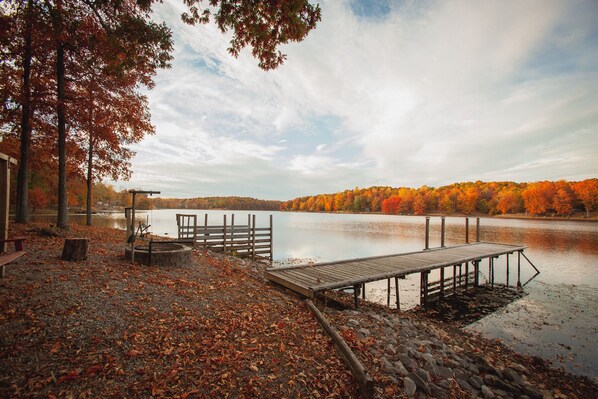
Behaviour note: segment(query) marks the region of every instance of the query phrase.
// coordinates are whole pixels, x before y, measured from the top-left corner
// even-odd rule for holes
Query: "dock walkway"
[[[345,287],[361,287],[364,283],[393,278],[398,279],[414,273],[422,273],[422,286],[428,286],[427,276],[431,270],[440,269],[444,277],[444,268],[449,266],[458,267],[469,262],[474,266],[477,286],[477,275],[481,260],[488,259],[491,265],[493,259],[501,255],[508,255],[517,252],[521,255],[526,246],[480,242],[470,244],[428,249],[423,251],[355,259],[324,263],[274,268],[269,268],[265,273],[266,278],[312,299],[318,293]],[[397,308],[399,306],[397,294]]]

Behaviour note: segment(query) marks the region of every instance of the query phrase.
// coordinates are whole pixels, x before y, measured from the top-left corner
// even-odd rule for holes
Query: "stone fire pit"
[[[182,244],[170,242],[163,242],[155,241],[151,243],[151,255],[150,252],[150,243],[135,246],[135,254],[134,258],[136,262],[152,266],[182,266],[191,262],[192,258],[192,248],[186,246]],[[131,247],[125,247],[125,255],[127,259],[131,259]]]

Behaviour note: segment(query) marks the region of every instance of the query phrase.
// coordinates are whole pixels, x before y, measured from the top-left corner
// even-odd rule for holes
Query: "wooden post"
[[[474,280],[474,285],[475,287],[479,287],[479,266],[480,260],[476,260],[473,262],[474,266],[474,271],[475,275]]]
[[[359,305],[358,303],[359,297],[359,285],[354,285],[353,287],[354,303],[355,309],[358,309]]]
[[[457,275],[456,273],[457,265],[453,265],[453,294],[456,294],[457,288]]]
[[[509,284],[509,253],[507,253],[506,256],[506,285],[508,288]]]
[[[399,284],[399,280],[398,276],[395,276],[395,289],[396,303],[396,307],[399,312],[401,308],[400,307]]]
[[[476,219],[476,242],[480,242],[480,219],[478,216]]]
[[[466,262],[465,265],[465,288],[468,288],[469,270],[469,262]]]
[[[440,297],[443,298],[444,298],[444,277],[445,279],[444,267],[441,267],[440,270]]]
[[[255,255],[256,255],[255,251],[255,247],[256,221],[256,217],[255,215],[256,214],[252,215],[252,222],[253,220],[252,227],[252,259],[255,259]]]
[[[11,164],[16,164],[15,160],[4,154],[0,154],[0,239],[4,240],[8,238],[9,210],[10,198],[10,170]],[[0,252],[6,252],[6,244],[4,241],[0,247]]]
[[[422,272],[422,276],[424,284],[424,305],[427,305],[428,303],[428,281],[429,271],[425,271],[427,272]]]
[[[362,283],[361,288],[361,292],[362,298],[364,301],[366,296],[365,293],[365,283]]]
[[[518,269],[517,278],[517,288],[521,288],[521,251],[518,251],[518,258],[517,271]]]
[[[425,219],[426,219],[425,230],[425,248],[423,249],[428,250],[429,248],[429,231],[430,221],[430,217],[427,216]]]
[[[235,241],[234,243],[235,235],[235,230],[234,221],[235,217],[234,212],[231,216],[231,224],[230,233],[230,238],[229,242],[230,242],[229,248],[230,246],[230,250],[234,255],[235,249]]]
[[[390,296],[391,282],[389,277],[387,280],[387,307],[390,307]]]
[[[204,250],[208,249],[207,248],[207,233],[208,219],[208,215],[206,212],[204,220]]]
[[[361,393],[367,399],[374,397],[374,381],[367,373],[364,367],[349,347],[346,342],[315,306],[311,300],[307,299],[306,304],[327,333],[332,339],[341,355],[344,360],[350,368],[355,379],[358,383],[360,387]]]
[[[445,246],[445,216],[442,216],[441,219],[441,247],[444,248]]]
[[[227,225],[227,220],[226,213],[223,217],[223,253],[226,253],[226,243]]]
[[[467,217],[465,218],[466,228],[465,234],[466,236],[466,243],[468,244],[470,243],[469,236],[469,217]]]
[[[273,215],[270,215],[270,255],[270,260],[273,261]]]
[[[494,257],[492,257],[491,260],[491,286],[494,287],[494,280],[495,282],[494,273]]]

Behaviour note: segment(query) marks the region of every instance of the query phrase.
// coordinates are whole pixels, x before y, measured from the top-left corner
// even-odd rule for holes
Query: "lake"
[[[525,253],[542,273],[525,286],[526,296],[466,328],[489,337],[499,339],[517,351],[541,356],[553,362],[554,366],[598,380],[598,223],[592,222],[521,219],[481,218],[481,241],[526,245]],[[235,215],[237,225],[246,222],[248,214],[255,214],[258,226],[267,226],[270,214],[274,215],[273,246],[275,264],[318,262],[417,251],[424,248],[425,217],[357,214],[327,214],[255,211],[207,211],[210,224],[221,224],[223,215]],[[197,214],[202,222],[206,211],[190,210],[152,210],[138,215],[149,222],[153,234],[176,237],[176,229],[175,213]],[[461,244],[465,242],[465,223],[463,217],[447,217],[445,245]],[[419,275],[400,282],[402,308],[416,305],[419,293]],[[366,297],[374,302],[386,303],[386,281],[366,285]],[[95,224],[124,229],[125,223],[123,214],[94,215]],[[440,217],[431,217],[430,247],[440,246]],[[504,258],[496,264],[496,282],[505,283]],[[522,262],[522,278],[524,282],[534,274],[533,268]],[[470,240],[475,241],[475,218],[470,218]],[[481,264],[482,282],[487,276],[487,267]],[[84,222],[84,217],[71,217],[70,222]],[[512,268],[510,284],[515,284]]]

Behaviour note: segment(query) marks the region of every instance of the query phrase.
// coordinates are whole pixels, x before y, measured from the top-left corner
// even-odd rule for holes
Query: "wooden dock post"
[[[430,272],[428,271],[422,271],[420,274],[421,283],[420,292],[421,290],[420,297],[420,303],[425,306],[427,305],[428,301],[428,277]]]
[[[430,221],[430,217],[428,216],[426,216],[425,235],[425,248],[423,249],[428,250],[429,248],[429,235]]]
[[[207,233],[208,219],[208,215],[206,212],[204,222],[204,249],[207,249]]]
[[[362,283],[361,288],[361,295],[363,300],[365,300],[366,296],[365,295],[365,283]]]
[[[478,216],[476,219],[476,242],[480,242],[480,219]]]
[[[468,288],[469,278],[469,262],[465,262],[465,288]]]
[[[453,294],[456,294],[457,286],[457,275],[456,273],[457,265],[453,265]]]
[[[400,305],[399,286],[399,277],[397,276],[395,276],[395,286],[396,304],[396,309],[400,311]]]
[[[476,260],[472,263],[474,263],[474,273],[475,271],[474,285],[475,287],[479,287],[479,265],[481,260]]]
[[[391,281],[389,277],[387,280],[387,307],[390,307],[390,299]]]
[[[359,285],[354,285],[353,287],[354,303],[355,309],[358,309],[359,305],[358,300],[359,302]]]
[[[509,285],[509,255],[510,255],[512,254],[507,254],[507,288]]]
[[[252,259],[255,259],[256,251],[255,247],[256,239],[256,214],[252,215]]]
[[[444,271],[445,269],[446,268],[442,267],[440,269],[440,297],[443,298],[444,298],[444,285],[445,275]]]
[[[273,261],[273,215],[271,214],[269,219],[270,223],[270,260]]]
[[[227,226],[227,220],[226,213],[223,217],[223,253],[226,253],[226,244]]]
[[[468,245],[469,243],[469,219],[467,216],[465,219],[465,241]]]
[[[521,288],[521,251],[518,251],[518,263],[517,268],[518,266],[517,279],[517,288]]]
[[[441,247],[444,248],[445,246],[445,216],[442,216],[441,219]]]

